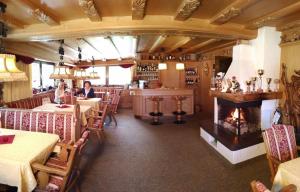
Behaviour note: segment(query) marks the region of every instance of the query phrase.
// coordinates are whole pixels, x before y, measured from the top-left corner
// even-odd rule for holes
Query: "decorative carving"
[[[32,10],[34,9],[30,9],[29,11],[30,15],[34,16],[35,18],[44,23],[48,23],[50,21],[50,17],[43,12],[42,10],[38,9]]]
[[[284,91],[285,95],[284,112],[286,119],[285,119],[288,124],[292,124],[296,128],[298,133],[300,132],[300,70],[295,70],[295,74],[291,76],[291,82],[288,81],[287,72],[285,64],[284,65],[283,63],[282,68],[281,80],[283,84],[285,89]]]
[[[95,7],[94,1],[92,0],[80,0],[78,1],[80,8],[81,6],[84,11],[84,12],[88,17],[91,21],[101,21],[101,19],[100,15],[98,11]]]
[[[269,22],[275,21],[277,18],[275,17],[270,17],[272,16],[264,18],[263,18],[257,21],[253,22],[253,25],[257,28],[263,27],[264,26]]]
[[[295,20],[297,21],[294,21],[290,23],[288,23],[282,26],[276,28],[280,31],[284,31],[292,29],[298,27],[300,27],[300,20]]]
[[[232,7],[231,8],[226,10],[221,14],[220,13],[219,17],[215,20],[219,22],[218,23],[222,24],[225,23],[234,17],[238,16],[241,12],[241,9]]]
[[[196,9],[200,6],[201,2],[201,0],[183,0],[179,8],[176,13],[175,20],[179,20],[183,21],[189,18]]]
[[[139,20],[143,19],[145,11],[146,4],[147,0],[132,0],[132,19],[135,20]]]
[[[289,31],[283,32],[282,36],[281,37],[281,44],[291,42],[299,41],[300,39],[300,26],[298,29],[294,29]]]

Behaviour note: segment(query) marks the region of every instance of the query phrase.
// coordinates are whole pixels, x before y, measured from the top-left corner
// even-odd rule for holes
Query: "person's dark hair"
[[[92,85],[90,81],[85,81],[83,85],[85,85],[87,82],[91,88]]]
[[[60,79],[60,82],[64,82],[64,79]]]

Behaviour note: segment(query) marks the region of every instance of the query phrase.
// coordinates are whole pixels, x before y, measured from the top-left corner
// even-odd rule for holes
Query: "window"
[[[32,64],[32,87],[35,88],[39,88],[41,86],[40,71],[40,63],[35,62],[33,63]]]
[[[102,66],[104,67],[94,67],[94,71],[97,72],[100,77],[100,79],[94,79],[94,80],[92,79],[90,80],[93,86],[94,85],[105,85],[106,83],[106,67]],[[93,72],[93,68],[91,67],[85,70],[89,73],[92,72]]]
[[[52,79],[50,79],[50,75],[53,73],[54,69],[54,65],[47,64],[43,63],[42,66],[42,85],[44,88],[47,87],[52,86],[53,88],[54,84],[54,80]]]
[[[32,63],[32,87],[35,88],[39,88],[41,87],[46,88],[50,86],[54,87],[54,81],[53,79],[49,79],[51,73],[52,74],[54,70],[54,65],[47,63],[39,61],[35,61],[37,62]]]
[[[130,84],[131,82],[131,69],[129,68],[123,68],[119,66],[110,66],[109,69],[109,84],[112,85],[121,85]]]

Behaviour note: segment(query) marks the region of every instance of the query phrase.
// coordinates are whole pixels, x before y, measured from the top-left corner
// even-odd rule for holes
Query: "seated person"
[[[62,103],[63,103],[63,99],[65,95],[64,85],[65,84],[60,82],[58,85],[58,88],[56,88],[55,93],[55,97],[54,102],[59,104]]]
[[[85,81],[84,84],[84,88],[82,88],[80,93],[83,94],[84,97],[87,98],[93,98],[95,97],[94,90],[91,86],[91,82],[89,81]]]

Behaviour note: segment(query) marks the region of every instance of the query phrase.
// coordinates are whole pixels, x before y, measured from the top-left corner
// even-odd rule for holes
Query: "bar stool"
[[[158,125],[162,124],[159,120],[160,116],[164,115],[163,114],[163,113],[159,111],[160,101],[164,100],[163,99],[162,97],[157,96],[153,96],[149,98],[153,103],[153,112],[150,112],[149,115],[152,116],[152,120],[151,124],[154,125]]]
[[[176,124],[184,124],[185,122],[186,121],[182,120],[182,116],[186,114],[186,112],[182,110],[182,101],[186,99],[188,97],[182,96],[174,96],[173,99],[176,100],[177,106],[177,110],[172,113],[175,115],[176,120],[173,122]]]

